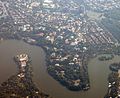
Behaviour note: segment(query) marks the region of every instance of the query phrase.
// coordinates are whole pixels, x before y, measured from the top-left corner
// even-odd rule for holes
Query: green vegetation
[[[113,35],[117,38],[120,43],[120,38],[119,40],[120,36],[120,9],[113,9],[109,11],[104,14],[106,18],[103,18],[101,22]]]
[[[114,8],[116,9],[113,9],[105,13],[105,15],[107,18],[111,18],[116,20],[120,20],[120,9]]]
[[[110,65],[110,69],[113,71],[118,72],[118,71],[120,68],[120,63],[114,63]]]
[[[33,82],[32,78],[33,74],[33,72],[31,64],[31,60],[30,59],[27,63],[26,61],[26,66],[24,67],[22,67],[20,62],[15,59],[17,58],[14,58],[15,61],[18,66],[19,71],[17,72],[18,73],[10,77],[7,81],[3,82],[0,86],[0,98],[49,98],[49,95],[44,93],[40,91],[39,90]],[[21,75],[22,73],[22,77]]]
[[[100,56],[98,59],[101,61],[112,60],[114,57],[114,55],[110,54],[112,55],[108,55],[107,54]]]

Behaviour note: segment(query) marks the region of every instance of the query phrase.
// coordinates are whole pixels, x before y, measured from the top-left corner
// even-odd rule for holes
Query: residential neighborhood
[[[90,59],[95,57],[100,54],[105,54],[120,55],[120,50],[119,37],[114,34],[111,29],[110,31],[104,23],[104,19],[107,17],[106,13],[111,10],[120,8],[119,3],[120,5],[120,0],[69,0],[39,0],[0,0],[0,39],[5,40],[10,39],[21,40],[29,44],[41,47],[45,51],[46,55],[46,59],[47,73],[51,76],[57,81],[68,89],[72,91],[82,91],[80,90],[86,91],[91,88],[90,83],[88,71],[88,63]],[[20,70],[18,76],[20,78],[24,78],[26,74],[24,72],[27,65],[28,58],[26,54],[18,56],[18,61],[20,66]]]

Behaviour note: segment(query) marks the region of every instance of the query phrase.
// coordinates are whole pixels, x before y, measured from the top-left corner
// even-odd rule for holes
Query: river
[[[96,58],[92,59],[89,61],[88,70],[90,78],[91,89],[85,92],[84,91],[80,92],[74,92],[70,91],[61,85],[55,80],[50,76],[48,74],[46,70],[45,61],[45,53],[42,48],[35,46],[30,45],[23,42],[24,41],[12,40],[7,40],[0,43],[0,83],[1,83],[9,78],[9,77],[17,72],[17,68],[16,65],[13,60],[13,57],[18,54],[22,53],[26,53],[30,55],[32,62],[33,69],[34,73],[34,77],[33,78],[36,85],[41,89],[55,98],[103,98],[107,91],[108,82],[107,81],[108,75],[110,72],[109,68],[109,64],[113,62],[119,62],[120,58],[119,56],[114,56],[116,57],[112,60],[108,61],[103,61],[105,62],[100,61]]]

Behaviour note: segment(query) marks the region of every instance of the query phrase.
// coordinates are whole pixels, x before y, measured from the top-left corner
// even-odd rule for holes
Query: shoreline
[[[1,50],[4,55],[5,55],[6,52],[8,54],[10,54],[3,57],[6,58],[6,56],[10,56],[8,57],[10,58],[14,57],[14,55],[22,53],[25,53],[30,54],[31,60],[32,58],[33,71],[35,72],[34,77],[37,78],[33,81],[36,81],[37,87],[41,88],[42,90],[46,92],[52,96],[54,96],[56,98],[65,98],[63,97],[72,98],[77,98],[78,96],[84,98],[89,98],[87,97],[91,96],[91,98],[99,98],[97,97],[98,95],[102,98],[104,98],[101,96],[106,95],[103,93],[106,92],[107,84],[108,84],[107,82],[108,74],[106,73],[109,73],[109,69],[108,65],[113,62],[118,62],[119,60],[118,56],[114,56],[116,57],[111,61],[107,61],[107,66],[105,62],[99,62],[97,58],[95,59],[90,60],[88,67],[89,71],[91,87],[91,89],[86,92],[82,91],[77,92],[73,92],[67,89],[63,86],[61,85],[55,80],[50,76],[49,75],[46,70],[45,57],[45,53],[42,48],[36,47],[37,46],[32,46],[23,42],[24,41],[11,40],[7,40],[9,41],[5,41],[1,46],[2,50]],[[10,47],[9,49],[13,49],[11,50],[13,51],[5,52],[4,54],[4,52],[6,47],[8,49],[8,47]],[[97,91],[96,87],[100,87],[102,89],[102,92]],[[98,94],[93,95],[93,92],[100,93]],[[104,70],[105,71],[101,73],[100,70]],[[99,79],[96,77],[101,77],[101,78]],[[18,49],[21,47],[23,49]],[[14,64],[10,63],[12,67],[12,65]],[[95,74],[96,70],[98,72]],[[102,82],[98,82],[98,80],[100,81]],[[11,59],[13,63],[13,61],[11,58],[10,61]],[[4,63],[7,65],[9,64]],[[51,86],[54,85],[55,87]],[[16,66],[16,64],[13,65]],[[44,77],[42,76],[45,75]],[[60,97],[59,95],[60,93]],[[18,48],[15,48],[16,47]],[[7,69],[7,66],[6,67]],[[102,77],[101,76],[104,76]],[[95,81],[97,82],[94,82]],[[100,86],[99,85],[100,83]],[[63,94],[65,95],[62,95]],[[90,96],[87,96],[88,95]]]
[[[85,77],[86,77],[86,80],[83,81],[89,81],[88,82],[84,84],[80,84],[79,80],[80,81],[82,78],[81,76],[81,79],[79,77],[78,79],[69,79],[70,77],[72,76],[69,77],[67,81],[65,80],[68,78],[64,79],[65,78],[58,79],[61,77],[56,76],[56,73],[53,74],[53,72],[49,70],[50,66],[49,67],[50,63],[53,63],[49,60],[53,60],[51,59],[50,58],[51,53],[50,55],[50,53],[53,48],[52,47],[50,48],[49,49],[47,45],[45,48],[45,46],[37,44],[29,43],[25,40],[19,39],[9,39],[11,40],[15,40],[22,41],[33,46],[37,46],[40,47],[45,51],[46,55],[46,65],[47,69],[46,69],[49,75],[57,81],[63,86],[67,88],[68,90],[75,91],[83,91],[81,90],[85,91],[89,89],[90,88],[89,79],[88,73],[85,72],[87,72],[87,65],[88,64],[84,64],[83,68],[81,65],[81,70],[86,70],[86,71],[83,71],[81,72],[86,74],[83,74],[87,76],[82,76]],[[62,61],[58,61],[63,58],[58,58],[55,60],[60,59],[56,62],[61,62],[62,63],[63,62],[63,65],[64,65],[66,61],[67,63],[65,64],[70,63],[72,64],[73,60],[72,62],[68,60],[67,62],[66,59],[64,59],[65,61],[64,62],[63,61]],[[54,69],[55,67],[59,67],[61,66],[56,66],[54,62],[53,65]],[[75,62],[76,62],[75,60],[73,65],[70,65],[71,66],[76,65]],[[77,66],[80,67],[81,63],[80,66],[78,62],[76,68]],[[60,74],[64,74],[63,73],[62,69]],[[86,62],[87,62],[85,59],[83,60]],[[62,52],[65,53],[63,52],[64,50],[63,48]],[[67,54],[63,54],[64,56]],[[72,57],[71,53],[70,56],[71,57]],[[72,59],[74,59],[73,57]],[[83,83],[85,82],[81,82]],[[59,53],[59,50],[58,51]],[[58,71],[59,73],[59,70]]]
[[[19,55],[18,55],[13,58],[14,62],[18,65],[17,68],[18,68],[18,72],[14,75],[9,78],[8,79],[8,80],[2,83],[0,87],[0,97],[3,97],[8,98],[8,96],[11,97],[15,97],[19,98],[24,97],[38,97],[38,98],[42,96],[44,98],[53,98],[51,97],[47,94],[43,92],[39,91],[39,90],[35,85],[33,82],[32,77],[32,72],[33,72],[31,68],[32,68],[31,63],[27,54],[21,54]]]

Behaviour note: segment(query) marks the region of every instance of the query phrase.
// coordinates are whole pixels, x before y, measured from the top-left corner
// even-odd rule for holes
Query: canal
[[[108,83],[107,81],[108,75],[110,72],[109,68],[109,64],[113,62],[119,62],[120,58],[119,56],[115,56],[115,57],[113,60],[107,61],[102,62],[97,59],[99,57],[89,60],[88,70],[90,78],[91,89],[85,92],[73,92],[68,90],[60,84],[50,76],[48,74],[46,70],[45,61],[45,53],[42,48],[35,46],[30,45],[23,42],[24,41],[12,40],[7,40],[0,43],[0,83],[1,83],[9,78],[9,77],[17,72],[17,68],[16,65],[13,60],[13,57],[18,54],[22,53],[26,53],[30,55],[32,62],[33,69],[34,73],[34,75],[33,79],[35,83],[39,88],[52,96],[54,97],[52,98],[103,98],[107,91],[107,87]]]

